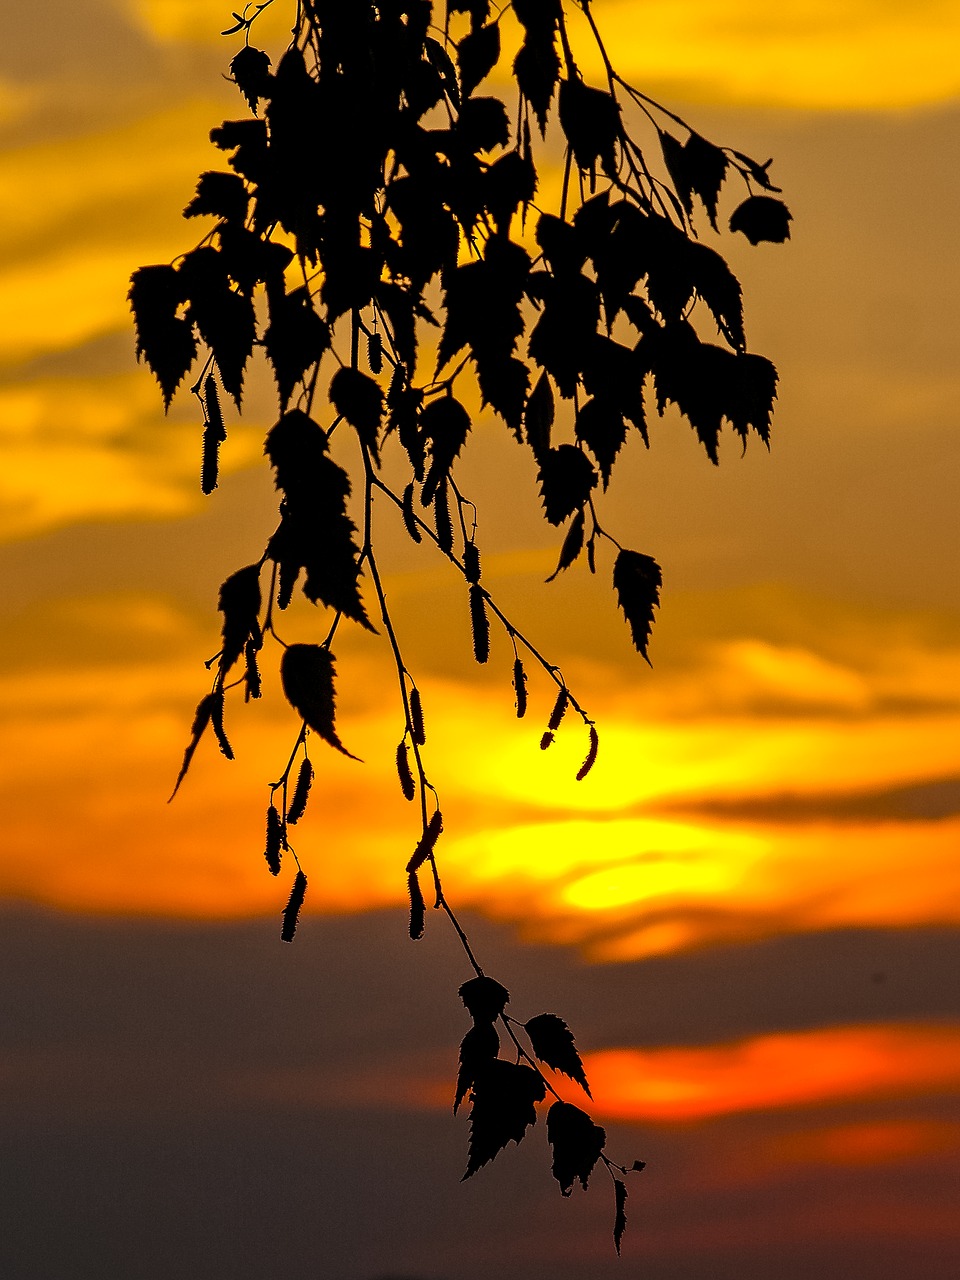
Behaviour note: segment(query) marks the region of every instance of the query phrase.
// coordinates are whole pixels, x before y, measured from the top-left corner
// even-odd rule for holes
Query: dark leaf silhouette
[[[286,824],[291,825],[296,825],[304,815],[314,775],[312,763],[308,757],[304,757],[301,763],[293,793],[286,814]]]
[[[611,400],[597,396],[583,402],[576,416],[575,427],[577,438],[587,445],[597,462],[605,489],[609,481],[613,466],[627,436],[627,428],[623,413]]]
[[[306,371],[319,361],[330,346],[330,333],[327,324],[315,310],[308,290],[300,287],[289,294],[274,294],[270,304],[269,324],[263,335],[263,343],[275,375],[282,410],[286,407],[296,385],[303,377]]]
[[[597,759],[599,744],[599,737],[595,726],[591,725],[589,728],[589,737],[590,741],[587,755],[576,776],[576,781],[582,781],[589,773],[593,767]]]
[[[792,216],[784,203],[774,197],[757,195],[750,197],[738,206],[731,217],[729,225],[732,232],[742,232],[754,246],[762,241],[777,243],[784,243],[790,236],[789,226]]]
[[[555,413],[553,393],[548,375],[543,371],[527,401],[524,416],[524,424],[526,439],[537,461],[542,464],[544,458],[550,448],[551,430]]]
[[[312,644],[292,644],[285,649],[281,663],[281,680],[284,694],[294,709],[310,728],[337,750],[353,759],[358,759],[344,747],[335,730],[335,667],[333,654],[323,646]]]
[[[655,560],[645,554],[623,549],[618,554],[614,565],[613,582],[620,606],[629,625],[634,646],[648,664],[647,646],[653,622],[653,611],[659,604],[659,590],[662,583],[661,571]]]
[[[224,616],[222,631],[223,646],[220,657],[220,670],[225,674],[241,656],[249,638],[254,638],[259,643],[260,636],[259,617],[262,602],[259,581],[260,565],[249,565],[237,571],[225,580],[220,587],[218,609]]]
[[[696,194],[704,206],[712,227],[717,230],[717,207],[720,190],[728,168],[728,159],[722,150],[692,130],[683,146],[671,133],[661,132],[660,139],[665,161],[677,192],[688,218],[693,216],[692,194]]]
[[[553,1104],[547,1114],[547,1131],[548,1141],[553,1149],[553,1176],[557,1179],[563,1196],[569,1196],[575,1182],[579,1180],[583,1189],[587,1189],[589,1178],[604,1148],[606,1140],[605,1130],[593,1122],[588,1114],[569,1103],[558,1101]]]
[[[485,975],[466,981],[459,989],[459,995],[471,1017],[478,1023],[493,1023],[503,1012],[506,1004],[509,1000],[509,992],[497,981]]]
[[[458,1075],[453,1110],[456,1115],[462,1101],[473,1084],[478,1070],[491,1060],[497,1057],[500,1045],[500,1039],[493,1023],[480,1023],[473,1026],[466,1034],[460,1046]]]
[[[535,1104],[545,1097],[545,1086],[541,1077],[529,1067],[496,1059],[477,1066],[471,1092],[471,1132],[467,1167],[463,1181],[472,1176],[477,1170],[490,1161],[511,1141],[519,1144],[525,1135],[527,1128],[536,1122]]]
[[[291,589],[301,569],[307,570],[303,593],[313,602],[320,601],[373,631],[359,593],[359,550],[354,540],[355,526],[345,512],[351,486],[347,473],[328,456],[327,434],[301,410],[292,410],[284,414],[267,436],[265,450],[276,472],[276,486],[284,492],[281,524],[268,545],[268,555],[277,562]]]
[[[485,592],[478,584],[471,584],[469,591],[470,614],[474,656],[478,664],[485,664],[489,657],[489,644],[490,640],[489,623],[486,613],[485,602]]]
[[[219,699],[222,707],[222,692],[214,692],[202,699],[197,707],[191,729],[191,737],[185,750],[183,760],[170,800],[174,798],[189,769],[191,762],[204,731],[210,723],[215,708]]]
[[[519,88],[530,104],[537,119],[541,134],[545,136],[547,120],[553,95],[560,77],[560,59],[556,46],[553,26],[548,31],[528,32],[525,40],[514,60],[513,69]]]
[[[293,943],[307,886],[307,879],[302,870],[298,868],[289,899],[283,913],[281,936],[282,942]]]
[[[379,460],[378,436],[384,409],[383,393],[378,383],[360,371],[341,366],[330,383],[330,398],[338,414],[342,415],[356,430],[361,440],[370,450],[375,462]]]
[[[584,453],[572,445],[564,444],[548,451],[541,460],[539,478],[546,519],[557,526],[577,510],[584,506],[597,482],[597,474]]]
[[[203,246],[192,251],[183,258],[178,269],[184,292],[189,301],[188,317],[195,323],[201,336],[214,355],[224,388],[240,407],[245,366],[252,352],[256,334],[255,314],[251,299],[242,293],[232,289],[226,260],[219,251],[210,246]]]
[[[424,482],[421,498],[422,505],[429,506],[433,502],[439,486],[449,475],[453,463],[463,448],[471,427],[471,422],[468,412],[460,402],[451,395],[444,395],[433,400],[423,408],[420,420],[420,428],[430,449],[431,463]]]
[[[500,32],[498,23],[491,23],[473,30],[461,39],[457,53],[461,91],[464,96],[469,96],[494,67],[500,56]]]
[[[265,860],[272,875],[277,876],[280,872],[283,843],[283,825],[281,817],[277,808],[272,804],[268,807],[266,823]]]
[[[625,1208],[627,1197],[627,1189],[625,1183],[620,1179],[614,1178],[615,1190],[615,1221],[613,1231],[613,1235],[616,1251],[620,1256],[622,1239],[627,1223]]]
[[[423,936],[425,925],[425,903],[416,872],[411,870],[408,874],[408,892],[410,903],[409,933],[412,940],[418,940]]]
[[[608,92],[587,86],[578,78],[568,78],[561,83],[559,95],[559,114],[561,126],[573,153],[574,160],[580,171],[594,171],[598,159],[607,175],[614,176],[616,172],[616,145],[622,129],[618,102]]]
[[[559,573],[572,565],[580,555],[584,544],[585,514],[584,509],[580,508],[574,516],[563,542],[557,567],[553,573],[545,581],[553,581]]]
[[[165,407],[169,405],[174,393],[196,357],[198,344],[190,321],[178,315],[178,309],[184,298],[181,279],[173,267],[158,265],[141,268],[132,275],[129,297],[137,330],[137,358],[144,357],[160,386]]]
[[[230,65],[230,72],[253,112],[256,113],[259,99],[269,96],[271,78],[270,74],[271,58],[264,52],[248,44],[236,54]]]
[[[575,1046],[574,1038],[565,1021],[556,1015],[544,1013],[525,1022],[525,1029],[530,1039],[535,1056],[552,1068],[571,1078],[583,1088],[587,1095],[591,1096],[580,1056]]]
[[[208,215],[242,224],[246,218],[249,201],[249,193],[242,179],[235,174],[213,171],[209,171],[200,175],[196,195],[184,210],[184,217]]]

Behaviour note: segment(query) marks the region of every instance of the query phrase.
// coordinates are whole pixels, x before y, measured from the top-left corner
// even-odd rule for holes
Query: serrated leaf
[[[222,694],[215,691],[202,699],[196,709],[194,718],[191,728],[191,736],[185,751],[181,768],[178,774],[170,800],[174,798],[189,769],[194,754],[206,727],[210,724],[215,705],[218,698],[222,699]]]
[[[485,1164],[492,1160],[511,1141],[520,1144],[528,1127],[536,1122],[535,1104],[545,1097],[545,1085],[538,1073],[524,1065],[494,1059],[477,1068],[471,1094],[471,1133],[467,1168],[462,1180],[466,1180]]]
[[[382,389],[374,379],[358,370],[343,365],[334,375],[330,383],[329,396],[336,410],[356,431],[362,443],[369,449],[375,463],[379,465],[379,434],[384,408],[384,399]]]
[[[218,609],[224,615],[222,629],[222,648],[220,658],[220,672],[224,675],[241,656],[250,637],[260,640],[259,615],[262,602],[259,580],[260,566],[254,563],[237,571],[223,582],[219,590]]]
[[[495,980],[485,975],[466,981],[459,989],[459,995],[471,1017],[478,1023],[486,1022],[493,1023],[503,1012],[506,1004],[509,1000],[509,991]]]
[[[136,357],[143,357],[160,385],[165,408],[169,407],[174,393],[196,357],[198,344],[190,321],[177,315],[178,308],[183,299],[182,283],[175,268],[160,264],[141,268],[133,274],[128,296],[134,316],[137,336]]]
[[[547,373],[542,372],[526,403],[524,414],[524,428],[526,439],[538,463],[542,463],[544,457],[550,448],[551,430],[555,414],[555,406],[552,388]]]
[[[207,171],[200,175],[195,196],[184,210],[183,216],[187,218],[208,215],[242,224],[246,218],[249,202],[249,193],[245,184],[239,175],[216,171]]]
[[[581,450],[572,445],[564,444],[548,451],[542,459],[538,476],[546,519],[555,526],[560,524],[588,501],[591,492],[597,483],[597,474],[589,460]]]
[[[584,545],[585,513],[584,508],[580,508],[576,513],[565,536],[561,549],[559,560],[555,571],[545,580],[549,583],[554,580],[560,572],[571,566],[580,555]]]
[[[625,1206],[627,1198],[627,1189],[625,1183],[620,1179],[614,1178],[615,1192],[615,1221],[613,1231],[613,1235],[615,1246],[618,1256],[620,1255],[622,1238],[626,1228],[627,1222],[625,1211]]]
[[[358,759],[344,747],[335,730],[335,668],[334,657],[327,648],[319,645],[302,643],[287,646],[282,657],[280,671],[283,691],[290,704],[307,725],[330,745],[351,759]]]
[[[468,97],[494,67],[500,57],[500,34],[499,25],[495,22],[474,29],[461,39],[457,47],[457,60],[459,69],[461,93]]]
[[[588,1096],[592,1096],[585,1075],[582,1061],[575,1045],[574,1038],[565,1021],[556,1015],[544,1013],[525,1022],[525,1029],[529,1037],[536,1057],[555,1070],[569,1077],[581,1086]]]
[[[634,646],[648,664],[647,646],[653,623],[653,611],[659,604],[659,590],[662,584],[662,574],[659,566],[654,559],[644,554],[623,548],[618,554],[614,565],[613,582],[619,604],[629,625]]]
[[[459,1066],[453,1110],[456,1115],[462,1101],[473,1084],[478,1070],[485,1063],[497,1057],[500,1045],[500,1038],[493,1024],[484,1023],[473,1026],[466,1034],[460,1046],[459,1059]]]
[[[248,44],[236,54],[230,65],[230,72],[238,87],[254,113],[256,113],[259,99],[269,96],[271,58],[264,52]]]
[[[547,1137],[553,1151],[552,1171],[560,1186],[562,1195],[569,1196],[577,1180],[586,1191],[589,1178],[604,1148],[606,1139],[605,1130],[594,1123],[588,1114],[569,1103],[558,1101],[551,1106],[547,1116]]]

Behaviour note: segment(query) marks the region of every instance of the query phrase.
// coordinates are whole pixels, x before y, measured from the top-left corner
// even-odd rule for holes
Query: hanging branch
[[[444,891],[436,852],[444,828],[439,797],[427,773],[427,736],[420,690],[405,661],[378,564],[375,535],[382,518],[443,555],[463,581],[475,659],[484,664],[491,655],[491,624],[504,630],[513,650],[512,684],[518,718],[527,713],[527,660],[557,688],[540,746],[549,748],[571,710],[589,731],[580,782],[599,756],[598,730],[560,671],[502,610],[483,579],[479,514],[454,475],[473,430],[462,383],[475,380],[482,403],[534,457],[544,518],[563,533],[554,579],[584,557],[592,575],[605,546],[612,548],[612,586],[635,648],[645,660],[662,581],[655,558],[625,546],[601,525],[596,506],[634,433],[647,446],[647,398],[661,414],[671,402],[688,421],[714,464],[725,421],[745,445],[751,430],[767,445],[778,377],[772,363],[747,348],[740,286],[721,255],[699,238],[701,219],[716,234],[726,179],[735,172],[748,192],[727,223],[754,244],[788,238],[790,215],[769,178],[769,165],[712,142],[616,72],[588,0],[447,0],[440,24],[429,0],[290,0],[292,41],[277,63],[250,42],[259,15],[278,0],[246,5],[223,34],[245,38],[229,69],[249,112],[210,132],[228,167],[203,173],[184,216],[214,219],[200,244],[170,264],[147,266],[134,273],[130,293],[140,355],[158,379],[165,407],[200,360],[193,386],[203,414],[201,489],[213,492],[227,440],[221,391],[241,409],[249,356],[260,345],[276,381],[279,415],[264,444],[280,496],[279,521],[258,561],[228,576],[221,589],[222,639],[213,686],[197,709],[175,792],[209,726],[227,758],[234,756],[224,728],[226,694],[242,685],[245,700],[261,696],[259,657],[268,638],[279,646],[282,689],[301,722],[288,761],[269,791],[264,854],[270,873],[280,876],[288,853],[297,867],[282,915],[282,941],[292,942],[308,884],[289,834],[304,819],[321,756],[307,752],[313,737],[355,760],[336,729],[334,640],[342,623],[383,631],[395,665],[400,715],[396,765],[401,793],[419,809],[420,833],[405,866],[412,938],[425,930],[424,868],[432,879],[433,905],[450,919],[474,975],[459,990],[472,1023],[462,1044],[453,1108],[472,1103],[467,1178],[526,1133],[549,1092],[546,1130],[562,1195],[604,1163],[614,1184],[616,1251],[626,1226],[627,1168],[605,1155],[605,1131],[558,1092],[554,1072],[591,1094],[582,1062],[566,1022],[547,1012],[522,1022],[506,1012],[509,991],[486,975]],[[274,623],[298,591],[331,614],[321,642],[282,640]],[[563,145],[563,175],[557,212],[541,207],[537,153],[550,128]],[[484,85],[501,60],[501,25],[508,8],[522,29],[509,104]],[[604,67],[603,85],[583,78],[567,18],[578,8]],[[398,494],[379,472],[387,449],[404,456],[408,478]],[[332,459],[328,442],[336,429],[351,435],[356,460],[351,471]],[[436,367],[420,370],[421,340],[437,330]],[[354,485],[362,486],[362,530],[353,525],[347,506]],[[376,600],[374,626],[360,587],[365,576]],[[536,257],[520,240],[533,220]],[[516,1061],[500,1056],[502,1031]]]

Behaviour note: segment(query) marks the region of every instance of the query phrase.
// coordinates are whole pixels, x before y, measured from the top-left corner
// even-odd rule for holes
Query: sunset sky
[[[220,164],[207,132],[244,108],[223,73],[238,45],[222,0],[50,0],[9,14],[0,51],[0,577],[6,624],[0,634],[0,895],[0,1105],[7,1148],[0,1185],[14,1227],[0,1231],[0,1272],[20,1280],[318,1277],[474,1280],[511,1267],[533,1280],[948,1279],[960,1268],[960,626],[957,495],[960,478],[960,169],[960,9],[954,2],[593,0],[619,70],[712,139],[767,160],[795,219],[786,246],[719,242],[744,284],[748,344],[777,363],[781,380],[770,454],[726,432],[715,469],[679,416],[653,421],[650,450],[628,453],[604,503],[606,527],[662,564],[665,584],[648,667],[633,652],[602,561],[597,579],[580,564],[549,586],[560,538],[540,517],[533,464],[494,417],[481,415],[458,481],[479,508],[485,585],[512,620],[562,671],[601,731],[598,765],[577,784],[587,736],[568,716],[551,751],[537,749],[553,697],[532,666],[528,719],[515,719],[509,641],[497,631],[486,669],[471,662],[466,594],[437,554],[405,544],[399,523],[384,511],[381,562],[406,662],[424,694],[428,766],[446,817],[439,853],[448,895],[469,922],[485,968],[510,989],[515,1017],[555,1010],[575,1030],[612,1152],[650,1166],[632,1185],[623,1261],[615,1264],[610,1186],[560,1200],[541,1132],[461,1186],[467,1123],[448,1114],[465,1016],[455,990],[470,973],[445,921],[430,914],[421,944],[406,939],[404,866],[419,834],[393,770],[402,719],[383,639],[343,627],[337,636],[339,733],[363,764],[315,747],[316,783],[296,849],[311,882],[301,934],[289,949],[278,938],[288,880],[269,877],[262,856],[267,784],[281,772],[299,729],[268,667],[264,702],[227,705],[234,763],[204,740],[176,802],[166,804],[218,639],[217,588],[228,573],[259,558],[277,508],[261,445],[276,409],[265,367],[252,376],[243,419],[230,412],[219,489],[201,496],[199,409],[183,391],[166,417],[150,372],[136,364],[126,292],[131,271],[190,249],[206,228],[180,218],[200,171]],[[258,22],[259,41],[278,56],[295,4],[277,0]],[[329,622],[304,604],[284,619],[284,636],[320,641]]]

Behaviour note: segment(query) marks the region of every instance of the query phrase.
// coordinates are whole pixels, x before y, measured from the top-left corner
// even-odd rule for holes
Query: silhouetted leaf
[[[489,0],[447,0],[447,9],[451,12],[470,13],[474,30],[485,22],[489,15]]]
[[[770,196],[755,195],[742,202],[730,217],[730,231],[743,233],[754,246],[762,241],[777,243],[784,243],[790,236],[789,226],[792,216],[783,202]]]
[[[489,657],[489,622],[486,615],[485,604],[486,593],[478,584],[471,584],[469,591],[470,614],[474,656],[478,664],[485,664]]]
[[[269,324],[263,335],[263,343],[277,383],[281,409],[285,409],[296,385],[310,367],[320,360],[330,345],[330,333],[327,324],[314,309],[308,289],[304,287],[287,294],[273,295],[270,300]]]
[[[713,228],[717,231],[717,207],[719,194],[729,163],[723,151],[692,130],[683,146],[669,133],[661,132],[660,139],[666,163],[678,195],[688,217],[693,217],[692,195],[696,194],[703,204]]]
[[[286,814],[286,824],[291,825],[296,825],[304,815],[314,775],[312,763],[308,757],[304,757],[301,763],[293,793]]]
[[[319,645],[299,643],[286,646],[281,662],[281,680],[284,694],[294,709],[311,729],[337,750],[353,759],[358,759],[344,747],[335,730],[335,666],[333,656],[328,649]]]
[[[585,1075],[582,1061],[575,1045],[574,1038],[565,1021],[557,1015],[544,1013],[526,1021],[525,1027],[536,1057],[555,1070],[569,1077],[581,1086],[588,1096],[592,1096]]]
[[[459,68],[461,92],[465,96],[469,96],[473,91],[490,72],[497,63],[500,53],[500,32],[498,23],[491,23],[473,30],[461,39],[457,48],[457,59]]]
[[[542,372],[527,401],[524,413],[524,426],[526,439],[538,463],[542,463],[550,448],[551,429],[554,419],[555,410],[553,393],[548,374]]]
[[[516,704],[517,718],[522,719],[526,713],[527,705],[527,692],[526,685],[527,679],[521,659],[516,657],[514,664],[512,683],[516,694]]]
[[[732,154],[747,169],[751,176],[760,186],[769,191],[780,192],[781,188],[774,186],[770,181],[768,171],[772,163],[772,158],[761,164],[739,151],[733,149]]]
[[[459,110],[460,104],[460,92],[455,67],[443,44],[429,36],[424,43],[427,55],[431,63],[436,69],[441,78],[442,85],[453,106]],[[484,17],[486,12],[486,7],[484,3]]]
[[[265,449],[276,471],[276,484],[285,494],[280,526],[271,538],[266,553],[280,565],[282,591],[290,592],[301,568],[307,569],[303,590],[308,599],[334,608],[373,632],[359,593],[359,550],[353,538],[356,528],[345,512],[350,490],[348,474],[328,456],[327,434],[301,410],[292,410],[284,414],[268,435]]]
[[[601,396],[597,396],[582,403],[575,419],[575,431],[577,438],[585,443],[596,459],[605,489],[608,485],[614,463],[626,439],[627,429],[623,414],[611,401]]]
[[[421,501],[424,506],[432,505],[440,483],[448,477],[453,463],[460,453],[471,428],[471,421],[468,412],[460,402],[451,395],[442,395],[432,400],[423,408],[420,419],[421,431],[430,448],[431,464],[426,476],[421,494]]]
[[[456,130],[465,147],[472,152],[488,152],[509,143],[510,129],[506,108],[499,98],[480,97],[463,100],[457,121]]]
[[[225,121],[222,125],[211,130],[210,140],[222,150],[233,150],[235,154],[229,162],[236,172],[257,185],[268,179],[268,136],[265,121],[245,119],[240,121]]]
[[[581,553],[584,543],[585,513],[584,508],[580,508],[576,513],[565,536],[557,566],[553,573],[545,581],[549,583],[554,580],[560,572],[571,566]]]
[[[584,453],[573,445],[565,444],[547,451],[541,462],[538,477],[547,520],[554,525],[559,525],[576,510],[584,506],[597,482],[597,474]]]
[[[407,801],[412,801],[415,797],[415,782],[410,768],[408,750],[405,739],[399,743],[396,752],[396,765],[402,793]]]
[[[223,613],[222,638],[223,642],[220,658],[220,672],[225,675],[242,654],[248,641],[252,636],[258,643],[260,638],[259,615],[262,602],[259,580],[260,565],[254,564],[238,570],[224,581],[219,590],[218,610]]]
[[[481,1023],[473,1026],[466,1034],[460,1046],[458,1075],[453,1110],[455,1115],[462,1101],[473,1084],[478,1070],[489,1061],[497,1057],[500,1045],[500,1039],[493,1023]]]
[[[384,407],[383,392],[376,381],[358,370],[343,365],[334,375],[330,383],[329,396],[338,414],[343,416],[356,430],[361,440],[370,451],[375,463],[379,465],[379,433]]]
[[[659,590],[662,583],[661,571],[655,560],[644,554],[623,548],[618,554],[614,565],[613,582],[620,606],[629,625],[634,646],[648,664],[647,646],[653,622],[653,611],[659,604]]]
[[[236,54],[230,65],[231,74],[249,105],[251,110],[256,114],[259,98],[269,97],[271,58],[264,52],[248,44]]]
[[[561,82],[559,96],[559,115],[561,126],[573,153],[574,160],[580,171],[594,171],[598,159],[607,174],[612,177],[616,175],[616,144],[622,128],[619,105],[609,92],[587,86],[579,79],[572,77]]]
[[[128,296],[134,315],[137,333],[137,358],[143,356],[160,386],[167,409],[174,393],[196,357],[197,343],[191,322],[177,315],[178,308],[184,300],[182,282],[175,268],[167,265],[157,265],[141,268],[133,274]]]
[[[499,233],[505,235],[509,234],[511,219],[521,205],[526,206],[533,200],[537,187],[537,173],[532,161],[515,150],[510,150],[503,155],[486,170],[483,182],[483,202],[493,219]]]
[[[553,94],[560,76],[560,59],[556,46],[553,27],[547,33],[528,33],[514,60],[513,69],[519,88],[530,104],[538,121],[541,136],[545,136],[546,125]]]
[[[528,1127],[536,1122],[535,1104],[545,1097],[545,1086],[541,1077],[528,1066],[494,1059],[477,1066],[471,1094],[471,1133],[467,1168],[463,1180],[470,1177],[485,1164],[493,1159],[511,1141],[518,1143],[522,1140]]]
[[[766,358],[757,354],[744,352],[737,356],[734,364],[730,400],[726,409],[726,415],[737,432],[745,442],[751,426],[769,448],[770,426],[774,403],[777,397],[778,374],[774,365]]]
[[[254,309],[250,298],[232,289],[225,259],[219,251],[210,246],[203,246],[184,256],[178,269],[184,291],[189,300],[189,315],[215,357],[223,386],[240,407],[244,370],[256,337]]]
[[[625,1207],[627,1196],[627,1189],[625,1183],[620,1179],[614,1178],[615,1190],[615,1221],[613,1231],[614,1242],[618,1256],[620,1255],[622,1238],[626,1228],[627,1222]]]
[[[599,743],[599,738],[595,726],[589,725],[589,737],[590,741],[588,753],[576,776],[576,781],[581,781],[586,777],[593,767],[597,759]]]
[[[279,811],[272,803],[267,809],[265,851],[264,856],[271,874],[276,876],[280,873],[283,842],[283,826]]]
[[[553,1104],[547,1114],[547,1139],[553,1149],[553,1162],[552,1171],[564,1196],[570,1195],[575,1182],[579,1180],[584,1190],[587,1189],[589,1177],[603,1150],[606,1139],[605,1130],[593,1122],[588,1114],[569,1103],[558,1101]]]
[[[235,174],[213,171],[201,173],[198,183],[196,195],[184,210],[184,217],[212,215],[222,219],[243,223],[247,215],[249,194],[243,180]]]
[[[218,697],[222,699],[222,693],[214,692],[203,698],[197,706],[191,730],[191,737],[185,750],[183,761],[170,800],[174,798],[189,769],[192,759],[203,733],[210,722],[216,701]]]
[[[476,1023],[493,1023],[503,1012],[506,1004],[509,1000],[509,991],[495,980],[485,975],[472,979],[462,984],[459,990],[459,995],[469,1013]]]

